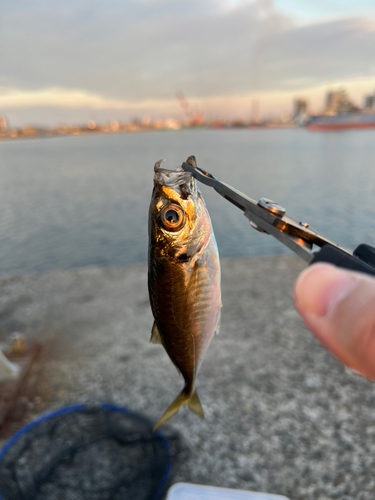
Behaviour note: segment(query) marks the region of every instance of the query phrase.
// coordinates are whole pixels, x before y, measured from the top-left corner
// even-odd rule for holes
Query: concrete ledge
[[[375,423],[374,419],[375,385],[348,372],[312,338],[295,311],[292,298],[293,282],[305,264],[292,256],[272,256],[250,259],[222,259],[223,305],[221,332],[212,342],[198,378],[198,390],[206,415],[204,422],[184,408],[170,423],[170,427],[181,432],[190,451],[189,457],[181,466],[174,480],[273,493],[300,500],[347,499],[373,499],[375,494]],[[127,268],[89,268],[35,275],[5,277],[0,279],[0,342],[13,332],[17,331],[42,341],[45,348],[40,360],[32,370],[34,392],[26,396],[27,422],[47,411],[72,403],[101,401],[114,402],[145,413],[156,420],[175,397],[182,386],[182,381],[161,346],[148,344],[152,322],[147,292],[147,269],[143,266]],[[16,423],[7,431],[13,433],[23,422]]]

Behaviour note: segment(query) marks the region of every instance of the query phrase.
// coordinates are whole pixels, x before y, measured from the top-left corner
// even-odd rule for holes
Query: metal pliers
[[[184,171],[189,172],[199,181],[214,188],[218,193],[242,211],[252,227],[260,231],[271,235],[295,253],[309,264],[320,262],[327,262],[343,268],[365,273],[375,276],[375,248],[365,244],[360,244],[353,253],[337,245],[310,228],[306,222],[297,222],[286,215],[286,210],[276,203],[266,198],[261,198],[258,202],[250,198],[234,188],[218,179],[211,174],[197,167],[195,157],[191,156],[180,166]],[[315,247],[320,247],[318,251]]]

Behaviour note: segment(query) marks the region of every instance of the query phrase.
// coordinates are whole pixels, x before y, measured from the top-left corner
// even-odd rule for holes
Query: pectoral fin
[[[157,344],[162,344],[162,342],[160,334],[156,324],[155,321],[154,321],[151,333],[150,342],[150,343]]]

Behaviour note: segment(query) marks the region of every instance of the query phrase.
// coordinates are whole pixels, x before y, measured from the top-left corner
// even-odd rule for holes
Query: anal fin
[[[162,342],[159,330],[158,330],[155,320],[151,331],[150,343],[157,344],[162,344]]]
[[[218,334],[220,330],[221,320],[221,308],[219,311],[217,320],[215,328],[215,334]]]

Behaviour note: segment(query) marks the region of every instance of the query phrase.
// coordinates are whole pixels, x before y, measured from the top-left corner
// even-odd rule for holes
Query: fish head
[[[164,256],[182,262],[186,262],[198,255],[201,249],[205,247],[211,235],[211,221],[202,196],[191,173],[183,171],[180,167],[174,170],[160,168],[162,160],[155,164],[154,186],[149,213],[149,227],[150,245],[159,256]]]

